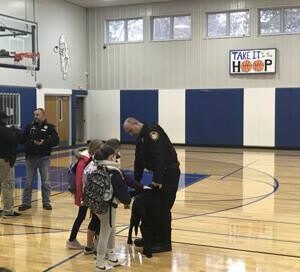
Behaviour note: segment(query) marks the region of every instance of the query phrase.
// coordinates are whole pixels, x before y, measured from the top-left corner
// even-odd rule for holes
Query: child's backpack
[[[87,174],[86,182],[85,184],[83,196],[83,202],[85,206],[89,207],[92,211],[97,214],[103,214],[107,212],[113,196],[113,188],[111,182],[110,174],[107,167],[103,165],[97,165],[97,169]]]
[[[78,163],[78,159],[77,161],[72,162],[69,167],[67,173],[68,191],[75,195],[76,191],[76,171]]]

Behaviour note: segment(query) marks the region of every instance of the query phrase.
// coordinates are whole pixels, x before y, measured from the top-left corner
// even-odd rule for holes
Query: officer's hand
[[[152,182],[152,186],[155,188],[161,189],[162,188],[162,184],[156,183],[157,182]]]
[[[44,142],[44,140],[34,140],[34,143],[37,145],[42,145]]]

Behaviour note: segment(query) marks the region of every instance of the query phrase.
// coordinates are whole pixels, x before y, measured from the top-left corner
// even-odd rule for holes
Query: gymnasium
[[[105,140],[115,138],[121,141],[121,168],[130,173],[134,171],[135,139],[123,131],[123,121],[132,116],[143,122],[159,124],[167,133],[177,152],[181,172],[176,200],[172,209],[172,251],[156,253],[149,259],[136,246],[126,244],[131,211],[119,204],[116,214],[116,252],[124,261],[123,265],[114,267],[111,271],[206,272],[300,272],[300,208],[300,79],[299,74],[300,50],[300,0],[10,0],[0,0],[0,109],[8,115],[8,125],[23,129],[32,122],[34,109],[43,108],[49,123],[54,124],[61,142],[51,152],[49,172],[52,210],[43,209],[41,175],[38,170],[34,175],[31,209],[22,211],[20,216],[0,217],[0,271],[28,272],[47,271],[67,272],[95,271],[95,255],[85,255],[83,250],[67,249],[66,242],[78,210],[72,194],[68,191],[67,174],[69,166],[75,159],[73,150],[86,146],[88,141],[95,139]],[[22,203],[22,194],[26,180],[24,147],[19,144],[17,159],[13,169],[15,211]],[[78,241],[85,246],[89,220],[89,212],[77,235]],[[145,184],[151,183],[151,172],[146,171],[141,181]]]

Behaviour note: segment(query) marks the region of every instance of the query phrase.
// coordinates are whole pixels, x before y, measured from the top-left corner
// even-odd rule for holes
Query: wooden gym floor
[[[176,272],[191,271],[265,272],[300,271],[300,201],[300,151],[282,151],[254,149],[205,148],[193,147],[177,147],[182,173],[187,174],[203,174],[209,176],[199,181],[195,180],[186,186],[184,176],[173,210],[173,251],[154,255],[150,260],[146,258],[132,246],[127,246],[126,241],[130,211],[120,206],[117,212],[117,251],[122,257],[127,259],[125,266],[114,268],[115,271],[172,271]],[[53,211],[42,210],[40,186],[39,181],[33,195],[32,209],[25,211],[20,217],[0,219],[0,265],[17,272],[34,271],[94,271],[95,261],[93,256],[84,256],[82,251],[66,249],[65,243],[77,212],[77,207],[73,205],[72,195],[65,191],[64,173],[71,160],[71,152],[65,150],[53,154],[51,164],[52,199]],[[122,167],[132,169],[134,151],[132,146],[122,146]],[[24,182],[24,159],[20,158],[16,166],[16,187],[20,188]],[[78,236],[78,240],[85,245],[88,217],[84,223]],[[15,204],[20,205],[21,190],[15,189]]]

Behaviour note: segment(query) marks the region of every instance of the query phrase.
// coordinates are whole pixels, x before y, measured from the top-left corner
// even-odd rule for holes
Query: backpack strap
[[[109,222],[111,229],[112,227],[112,205],[109,205]],[[112,204],[112,201],[111,202]]]
[[[109,210],[109,222],[111,229],[112,227],[112,207],[116,209],[118,206],[116,203],[113,203],[113,197],[110,201]]]

